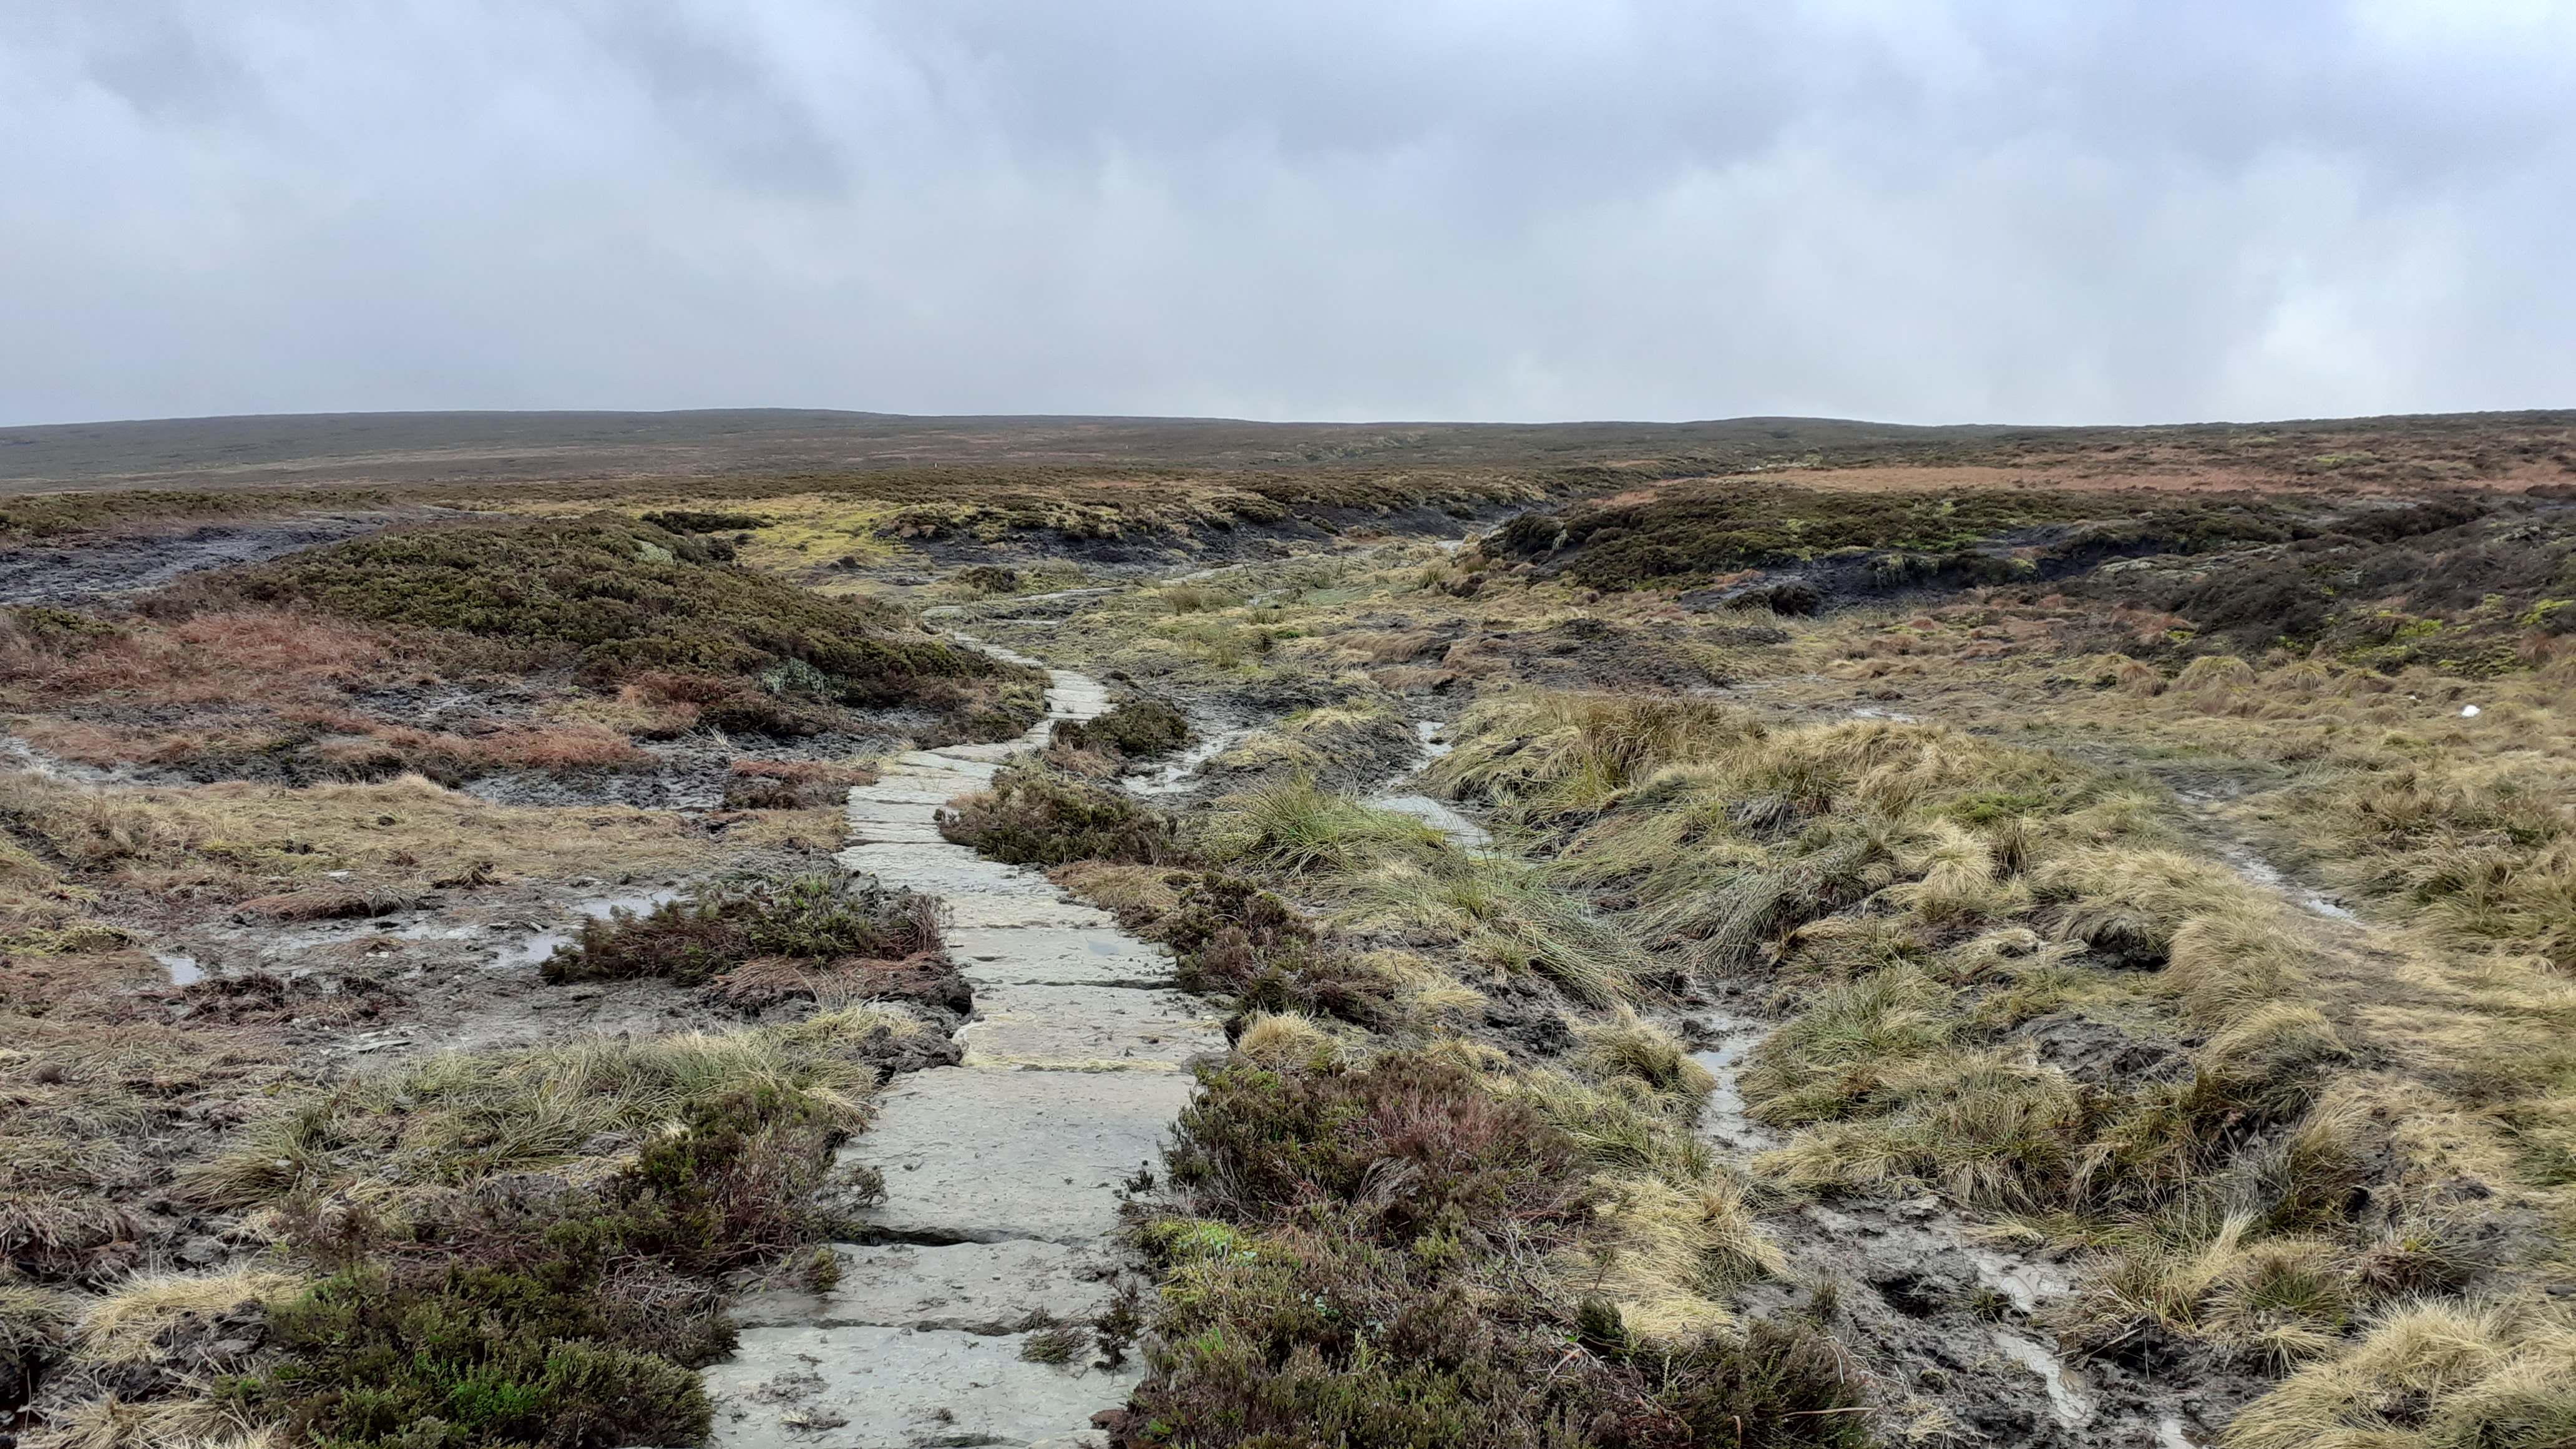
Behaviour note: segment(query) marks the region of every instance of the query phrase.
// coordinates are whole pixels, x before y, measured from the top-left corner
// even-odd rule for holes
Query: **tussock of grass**
[[[2382,1449],[2468,1449],[2472,1446],[2537,1446],[2567,1442],[2576,1432],[2576,1326],[2555,1306],[2424,1302],[2396,1304],[2373,1319],[2358,1345],[2332,1360],[2300,1371],[2238,1416],[2227,1437],[2231,1449]]]
[[[86,1360],[108,1363],[143,1362],[155,1356],[156,1338],[175,1321],[186,1315],[214,1315],[245,1305],[262,1305],[299,1291],[306,1279],[270,1267],[250,1266],[210,1275],[160,1274],[128,1280],[86,1306],[79,1323],[79,1350]]]
[[[910,1022],[867,1008],[849,1008],[790,1025],[722,1034],[674,1033],[635,1042],[588,1038],[513,1053],[437,1054],[329,1091],[241,1129],[231,1146],[185,1180],[190,1190],[211,1203],[241,1204],[275,1200],[293,1192],[351,1194],[364,1199],[398,1198],[413,1189],[464,1186],[501,1176],[559,1170],[622,1145],[628,1149],[735,1092],[770,1092],[844,1131],[863,1120],[862,1094],[875,1083],[874,1070],[850,1051],[878,1025],[910,1030]]]
[[[1227,796],[1217,820],[1202,834],[1203,848],[1218,860],[1284,873],[1316,874],[1344,872],[1387,858],[1427,857],[1446,848],[1445,836],[1415,816],[1368,806],[1350,796],[1325,791],[1306,778],[1296,778]]]
[[[1711,758],[1763,733],[1761,727],[1737,711],[1703,701],[1652,695],[1601,695],[1529,690],[1477,705],[1454,730],[1459,746],[1432,766],[1427,777],[1457,797],[1488,800],[1532,821],[1591,815],[1657,768]]]

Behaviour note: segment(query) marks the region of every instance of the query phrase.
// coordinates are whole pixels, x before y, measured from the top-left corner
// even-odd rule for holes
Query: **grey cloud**
[[[2544,0],[2104,4],[1627,0],[1064,4],[1054,0],[266,0],[60,5],[0,0],[0,420],[380,407],[824,405],[911,411],[1213,412],[1273,417],[1692,417],[1787,411],[1903,419],[2134,420],[2564,404],[2576,380],[2576,290],[2563,256],[2576,193],[2576,10]]]

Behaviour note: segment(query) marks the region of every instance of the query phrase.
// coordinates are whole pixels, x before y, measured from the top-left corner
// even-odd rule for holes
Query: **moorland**
[[[2542,1446],[2576,1441],[2576,734],[2576,414],[2527,413],[2154,428],[1901,428],[1799,419],[1549,428],[902,417],[786,413],[245,419],[0,430],[0,1429],[31,1445],[842,1443],[805,1401],[724,1386],[780,1299],[874,1281],[905,1181],[866,1164],[906,1089],[968,1070],[1012,997],[977,983],[978,931],[927,882],[855,869],[846,801],[952,760],[975,767],[936,800],[936,837],[1139,942],[1210,1032],[1152,1162],[1120,1189],[1115,1254],[1080,1310],[971,1326],[1024,1368],[1114,1388],[1065,1444]]]

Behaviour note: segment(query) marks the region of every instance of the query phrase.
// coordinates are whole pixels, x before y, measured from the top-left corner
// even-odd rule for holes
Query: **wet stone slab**
[[[1054,897],[1059,889],[1041,875],[978,858],[958,847],[942,843],[861,844],[839,852],[835,858],[847,869],[876,875],[884,884],[944,896],[965,893]]]
[[[1119,987],[1031,985],[979,985],[975,992],[975,1019],[957,1033],[967,1067],[1012,1065],[1082,1071],[1115,1068],[1175,1070],[1194,1056],[1226,1051],[1225,1034],[1205,1006],[1179,994]]]
[[[948,937],[952,942],[968,931],[1015,928],[1048,928],[1091,931],[1116,931],[1116,918],[1096,907],[1060,898],[1051,899],[1030,895],[991,896],[978,894],[951,894],[944,899],[949,924],[954,928]]]
[[[1079,1430],[1101,1408],[1123,1402],[1139,1378],[1133,1366],[1115,1374],[1080,1363],[1058,1368],[1021,1359],[1026,1338],[871,1326],[840,1328],[782,1327],[745,1330],[733,1359],[708,1371],[707,1384],[715,1411],[711,1444],[722,1449],[902,1449],[935,1445],[1031,1446]]]
[[[864,1244],[834,1244],[842,1272],[829,1292],[769,1291],[735,1306],[745,1328],[737,1354],[704,1375],[717,1412],[712,1443],[728,1449],[911,1449],[931,1445],[1002,1445],[1046,1449],[1107,1449],[1090,1417],[1127,1399],[1136,1371],[1110,1372],[1086,1360],[1055,1367],[1022,1359],[1032,1318],[1076,1322],[1098,1312],[1109,1295],[1121,1185],[1158,1158],[1164,1134],[1193,1091],[1177,1062],[1224,1041],[1187,997],[1107,983],[1167,979],[1169,956],[1117,930],[1112,916],[1068,899],[1039,872],[988,862],[937,834],[939,807],[987,783],[1003,758],[1047,743],[1054,719],[1091,719],[1107,708],[1107,692],[1091,680],[1053,671],[1049,716],[1016,742],[904,753],[886,766],[879,783],[850,791],[844,867],[941,898],[951,949],[977,988],[979,1016],[961,1035],[971,1054],[1079,1070],[960,1066],[900,1077],[882,1094],[877,1125],[843,1149],[841,1161],[880,1171],[885,1200],[859,1215]]]
[[[1166,1130],[1189,1100],[1194,1084],[1185,1074],[1166,1071],[1020,1071],[960,1067],[900,1077],[884,1096],[878,1124],[841,1150],[841,1160],[876,1167],[884,1176],[886,1200],[858,1215],[873,1237],[929,1242],[999,1242],[1018,1238],[1070,1244],[1104,1243],[1117,1227],[1118,1189],[1139,1167],[1158,1163]]]
[[[1090,1247],[1022,1240],[1001,1243],[832,1245],[841,1262],[841,1278],[831,1291],[778,1290],[745,1297],[731,1308],[733,1319],[744,1327],[804,1325],[821,1328],[876,1326],[1002,1334],[1023,1328],[1033,1311],[1065,1322],[1095,1314],[1110,1298],[1112,1265],[1103,1253]]]
[[[946,932],[947,951],[969,981],[977,985],[1019,985],[1168,986],[1176,963],[1169,953],[1116,931],[1034,927],[995,929],[958,926]]]

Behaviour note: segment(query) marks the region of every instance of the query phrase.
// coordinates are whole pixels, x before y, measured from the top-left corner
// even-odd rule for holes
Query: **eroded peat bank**
[[[394,475],[349,489],[79,488],[1,504],[0,759],[0,1431],[29,1446],[1439,1446],[2544,1446],[2576,1442],[2571,1059],[2576,445],[2563,416],[2527,415],[2234,429],[1877,431],[1845,425],[1341,437],[1120,433],[1138,452],[823,470],[629,466],[606,479]]]

